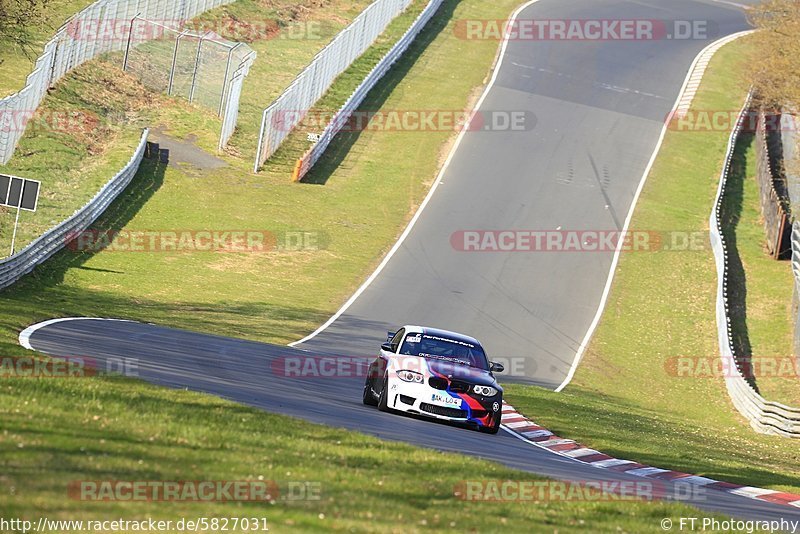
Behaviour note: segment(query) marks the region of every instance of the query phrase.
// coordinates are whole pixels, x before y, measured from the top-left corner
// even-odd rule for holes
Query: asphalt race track
[[[385,414],[361,404],[362,368],[334,377],[286,377],[286,359],[301,356],[375,354],[387,331],[405,323],[424,324],[462,331],[483,340],[493,357],[525,357],[527,380],[554,388],[564,379],[597,308],[612,259],[612,252],[470,253],[455,251],[450,242],[453,232],[478,229],[577,230],[620,230],[638,184],[694,56],[711,41],[747,28],[742,12],[730,2],[698,1],[541,0],[522,11],[521,19],[672,19],[712,21],[713,34],[704,40],[672,40],[621,42],[510,42],[496,82],[482,104],[482,110],[525,110],[536,115],[535,127],[522,132],[473,131],[466,134],[440,185],[418,222],[381,274],[332,325],[296,349],[171,329],[134,322],[90,319],[56,322],[34,332],[29,341],[34,349],[55,356],[89,356],[101,362],[125,357],[137,363],[139,377],[157,385],[201,391],[274,412],[440,450],[463,453],[554,478],[580,481],[643,480],[632,475],[599,469],[540,449],[503,432],[493,436],[407,417]],[[707,491],[691,504],[746,519],[800,519],[800,511],[727,493]]]
[[[118,368],[121,359],[136,363],[139,378],[158,385],[204,392],[273,412],[289,415],[310,421],[360,431],[388,440],[401,441],[441,450],[462,453],[502,463],[510,467],[559,479],[583,482],[617,480],[640,481],[645,479],[593,467],[555,454],[528,444],[503,431],[494,436],[414,418],[383,413],[360,403],[364,372],[353,366],[353,377],[293,377],[286,362],[309,354],[297,349],[165,328],[136,322],[86,319],[53,323],[34,332],[29,341],[34,349],[55,356],[88,356],[97,359],[99,368],[104,368],[103,361],[113,360],[112,368]],[[699,507],[749,519],[800,519],[800,511],[731,494],[708,490],[691,503]],[[683,495],[671,482],[664,482],[667,493]],[[324,373],[325,366],[315,362],[315,368]]]
[[[609,272],[614,250],[599,252],[462,252],[451,246],[451,235],[462,230],[610,231],[621,230],[637,187],[694,58],[711,41],[748,28],[742,11],[727,3],[680,0],[619,1],[599,0],[542,0],[524,9],[518,19],[649,19],[710,21],[708,39],[593,42],[510,40],[495,83],[481,105],[481,112],[525,110],[535,115],[535,126],[525,131],[469,131],[464,137],[436,192],[408,236],[377,278],[337,320],[317,336],[299,345],[312,351],[333,347],[354,355],[372,354],[386,332],[404,324],[422,324],[466,333],[482,340],[491,358],[515,362],[522,380],[555,389],[565,378],[596,313]]]

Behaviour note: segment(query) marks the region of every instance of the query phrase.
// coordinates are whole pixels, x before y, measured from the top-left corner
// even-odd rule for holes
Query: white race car
[[[389,332],[386,343],[381,346],[380,355],[370,366],[363,392],[363,404],[377,406],[382,411],[398,411],[453,422],[461,423],[484,432],[495,434],[500,429],[503,391],[492,373],[504,371],[502,364],[489,361],[480,343],[474,338],[453,332],[420,326],[405,326],[396,332]]]

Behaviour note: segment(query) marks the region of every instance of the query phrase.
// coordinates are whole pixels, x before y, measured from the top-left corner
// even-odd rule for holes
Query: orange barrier
[[[303,178],[302,177],[300,173],[302,167],[303,159],[304,158],[299,158],[301,159],[298,159],[294,167],[292,175],[292,182],[296,182]]]

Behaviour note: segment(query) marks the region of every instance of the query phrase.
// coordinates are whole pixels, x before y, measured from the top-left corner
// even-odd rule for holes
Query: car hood
[[[431,372],[453,378],[455,380],[459,380],[473,384],[497,386],[496,380],[489,371],[476,368],[451,362],[429,358],[424,358],[427,365]]]

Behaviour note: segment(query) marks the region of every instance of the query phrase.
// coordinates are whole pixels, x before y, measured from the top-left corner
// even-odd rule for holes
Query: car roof
[[[455,332],[436,328],[413,325],[406,325],[402,328],[405,328],[407,332],[419,332],[430,335],[449,338],[459,341],[472,344],[477,346],[482,347],[481,343],[476,339],[470,336]]]

